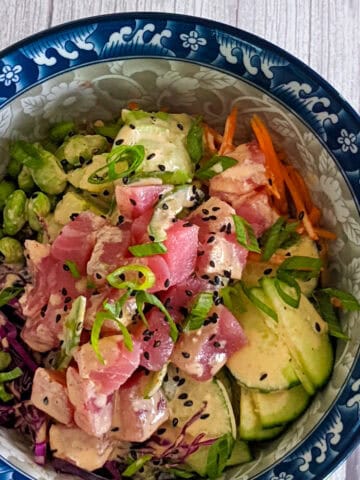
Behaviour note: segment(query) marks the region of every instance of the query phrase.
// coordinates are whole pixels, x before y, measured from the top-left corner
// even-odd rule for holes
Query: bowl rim
[[[355,109],[342,95],[319,74],[304,62],[275,44],[254,34],[230,25],[210,19],[187,15],[163,12],[153,12],[140,11],[136,12],[121,12],[92,16],[66,22],[40,31],[16,42],[0,51],[0,62],[5,56],[15,53],[20,49],[34,42],[55,34],[65,29],[70,30],[92,23],[114,22],[122,20],[135,20],[140,18],[144,20],[184,22],[218,30],[264,50],[271,51],[281,58],[286,60],[298,70],[306,73],[330,98],[334,98],[340,104],[346,115],[351,117],[351,122],[360,130],[360,116]],[[357,424],[356,430],[352,433],[342,449],[321,473],[327,476],[343,461],[347,458],[360,441],[360,424]],[[356,367],[360,368],[359,359],[359,348],[356,358],[349,372],[345,383],[343,383],[334,401],[326,412],[321,420],[297,446],[280,459],[280,463],[308,439],[326,419],[335,407]],[[299,113],[294,111],[297,116],[315,135],[338,165],[338,158],[326,144],[317,130],[302,117]],[[340,170],[352,194],[352,198],[358,209],[360,195],[354,189],[342,164]],[[4,104],[0,106],[0,110],[6,105],[27,90],[35,85],[34,83],[11,96]],[[200,61],[179,58],[179,60],[200,64],[219,70],[217,66],[212,66],[210,61],[201,63]],[[269,92],[248,79],[242,79],[257,88],[261,89],[280,102],[285,103],[280,99],[276,98],[273,92]],[[72,67],[66,67],[52,76],[57,76],[75,68],[80,68],[86,65],[77,65]],[[253,478],[265,478],[265,474],[273,467],[269,466]],[[224,67],[222,71],[240,79],[241,75],[232,73]],[[36,84],[40,84],[47,80],[50,76],[39,80]],[[99,63],[99,58],[86,64],[87,65]],[[292,106],[287,106],[288,110],[292,112]],[[136,55],[132,58],[140,58],[142,55]],[[112,61],[113,57],[105,60]],[[21,473],[26,474],[14,466]],[[161,58],[173,59],[164,56]],[[11,466],[10,462],[4,461]]]

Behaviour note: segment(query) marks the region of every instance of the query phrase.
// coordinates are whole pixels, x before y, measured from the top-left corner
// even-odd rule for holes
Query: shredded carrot
[[[309,218],[312,224],[314,225],[318,225],[320,220],[321,214],[321,212],[319,208],[315,206],[313,206],[309,213]]]
[[[265,157],[266,174],[268,179],[268,189],[275,198],[275,204],[281,213],[287,213],[287,203],[283,172],[283,167],[275,151],[270,134],[262,121],[258,116],[254,115],[251,121],[251,126],[261,149]]]
[[[138,103],[131,101],[133,102],[129,102],[128,104],[128,108],[131,110],[138,110],[139,108],[139,107]]]
[[[207,124],[204,124],[205,126],[212,135],[213,136],[216,143],[220,145],[223,141],[223,136],[213,128]]]
[[[205,124],[204,127],[205,138],[208,149],[213,153],[217,152],[217,149],[215,145],[215,139],[213,134],[211,131],[209,126]]]
[[[314,230],[314,231],[318,236],[318,237],[331,240],[336,240],[337,236],[335,233],[319,227],[315,227]]]
[[[219,154],[222,155],[230,150],[230,151],[234,149],[233,142],[234,137],[236,129],[237,115],[237,107],[233,107],[229,115],[226,120],[224,133],[222,142],[219,150]]]
[[[271,258],[265,263],[268,263],[276,265],[280,265],[287,257],[283,255],[275,253],[271,256]],[[259,263],[262,262],[262,257],[260,253],[253,252],[249,252],[247,258],[247,262]]]
[[[301,196],[304,202],[305,208],[308,213],[313,209],[314,205],[308,188],[303,178],[296,168],[292,166],[287,165],[285,168],[287,169],[289,176],[293,182]]]

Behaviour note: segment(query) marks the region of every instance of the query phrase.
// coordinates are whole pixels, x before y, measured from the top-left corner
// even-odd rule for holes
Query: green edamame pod
[[[3,212],[3,225],[4,233],[8,235],[14,235],[19,232],[26,222],[26,210],[27,198],[25,192],[22,190],[15,190],[9,197],[5,205]]]
[[[10,155],[9,162],[7,166],[7,170],[6,170],[8,175],[13,178],[16,179],[19,174],[21,170],[23,165],[22,163],[21,154],[19,156],[19,145],[17,141],[14,141],[10,146],[10,152],[9,150]]]
[[[12,181],[4,180],[0,182],[0,209],[1,211],[4,207],[9,196],[14,192],[16,188],[15,184]]]
[[[102,153],[109,150],[109,144],[106,139],[106,138],[100,135],[76,135],[67,139],[59,148],[56,153],[56,157],[60,159],[61,163],[66,163],[75,166],[80,166],[89,161],[91,161],[92,157],[96,154]]]
[[[27,193],[29,193],[33,191],[35,187],[35,184],[31,174],[28,168],[29,167],[23,166],[21,171],[18,176],[18,182],[19,188],[23,190]]]
[[[49,134],[51,140],[56,143],[59,144],[64,141],[64,140],[69,134],[73,134],[76,130],[76,127],[74,122],[70,121],[66,122],[66,121],[56,124],[50,129]]]
[[[20,242],[14,238],[8,237],[4,237],[0,239],[0,254],[4,257],[3,261],[8,264],[22,263],[24,259],[23,252],[23,248]]]
[[[16,147],[16,155],[29,170],[36,185],[43,191],[49,194],[60,194],[66,187],[67,183],[67,179],[66,175],[59,164],[55,155],[45,149],[39,144],[33,144],[22,141],[18,141],[14,144]]]
[[[51,203],[47,195],[42,192],[35,192],[28,201],[27,206],[27,216],[30,227],[35,231],[41,231],[42,229],[41,219],[43,219],[50,213],[51,207]]]

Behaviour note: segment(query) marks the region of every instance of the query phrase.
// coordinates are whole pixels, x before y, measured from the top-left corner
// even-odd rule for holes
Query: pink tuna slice
[[[146,315],[148,322],[148,326],[145,326],[142,322],[136,329],[134,336],[141,344],[142,354],[141,353],[140,365],[149,370],[154,371],[160,370],[170,357],[174,347],[174,344],[170,337],[170,330],[169,325],[166,321],[163,314],[158,309],[152,309],[149,314]]]
[[[237,241],[234,233],[229,235],[223,234],[209,235],[206,243],[200,244],[199,249],[200,256],[198,258],[196,269],[198,275],[205,275],[213,277],[216,280],[215,276],[223,276],[235,279],[241,279],[243,270],[246,264],[248,254],[248,250],[241,246]],[[218,279],[219,288],[221,286]]]
[[[100,230],[106,223],[103,218],[90,212],[84,212],[79,215],[72,221],[63,227],[62,231],[52,244],[51,252],[54,257],[64,263],[65,261],[70,260],[75,262],[80,273],[85,275],[86,271],[86,265],[89,260],[96,241],[96,232]]]
[[[135,219],[153,207],[159,200],[159,196],[169,191],[173,187],[166,185],[143,185],[139,186],[117,186],[115,192],[118,209],[121,215],[122,215],[128,220]]]
[[[239,145],[236,149],[226,155],[237,160],[238,164],[228,169],[222,173],[213,177],[210,181],[210,196],[216,195],[223,199],[222,194],[231,194],[242,195],[266,185],[267,181],[265,169],[265,161],[264,156],[256,141],[251,143]]]
[[[131,225],[132,244],[140,244],[149,242],[150,240],[148,232],[148,226],[153,214],[153,210],[151,209],[145,212],[141,215],[135,219],[133,221]]]
[[[77,426],[90,435],[98,437],[106,433],[110,430],[112,418],[113,408],[112,395],[99,394],[96,390],[94,382],[90,380],[81,378],[76,369],[70,366],[67,370],[66,375],[67,386],[70,400],[75,410],[74,416],[74,420]]]
[[[167,251],[162,257],[168,265],[170,274],[169,279],[169,283],[167,287],[181,283],[189,277],[194,270],[197,257],[198,235],[199,228],[195,225],[190,225],[186,222],[179,220],[167,230],[167,239],[164,241]]]
[[[132,442],[142,442],[148,439],[169,417],[166,398],[160,389],[149,399],[144,399],[144,390],[148,381],[148,377],[142,372],[138,372],[119,389],[115,394],[115,399],[111,438],[118,440]]]
[[[137,257],[129,258],[124,260],[123,265],[141,265],[146,266],[154,273],[155,277],[155,283],[148,291],[151,293],[155,293],[166,289],[169,285],[170,271],[167,263],[163,257],[163,255],[152,255],[154,256],[142,257]]]
[[[100,362],[90,343],[84,344],[75,352],[74,357],[78,365],[80,376],[85,379],[90,379],[95,383],[97,392],[102,394],[109,395],[119,388],[129,378],[139,365],[141,351],[139,343],[133,340],[133,350],[131,351],[126,348],[121,335],[103,337],[99,341],[99,350],[104,360],[104,364]]]
[[[176,366],[198,381],[206,381],[212,378],[224,365],[229,357],[241,348],[246,342],[246,337],[239,323],[233,315],[223,305],[218,305],[211,310],[208,318],[200,329],[184,333],[182,333],[174,349],[171,360]]]
[[[126,229],[110,225],[104,225],[96,234],[96,242],[87,266],[87,274],[92,277],[95,284],[100,286],[106,284],[106,276],[122,264],[124,258],[128,256],[128,247],[130,244],[130,231]]]
[[[66,425],[71,425],[73,421],[74,408],[70,402],[66,385],[66,381],[64,373],[53,370],[38,368],[35,372],[32,387],[31,401],[33,405],[57,421]]]

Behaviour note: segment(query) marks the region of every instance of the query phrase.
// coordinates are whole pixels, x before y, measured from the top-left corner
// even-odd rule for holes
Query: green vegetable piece
[[[16,188],[15,184],[11,181],[7,180],[4,180],[0,182],[0,209],[1,211],[4,207],[9,196],[14,192]]]
[[[195,176],[201,180],[209,180],[215,176],[234,166],[238,163],[235,159],[225,156],[220,156],[214,155],[203,167],[196,171]]]
[[[50,130],[49,132],[49,136],[51,140],[52,141],[58,144],[59,144],[64,141],[65,138],[70,134],[75,132],[76,131],[76,127],[74,122],[70,121],[63,121],[65,122],[58,123],[53,126]]]
[[[209,450],[207,461],[207,474],[210,479],[216,478],[220,476],[226,466],[228,460],[231,455],[234,444],[234,440],[231,434],[227,433],[221,437],[215,442],[211,446]]]
[[[4,306],[5,305],[12,299],[16,297],[22,293],[24,288],[20,287],[7,287],[0,291],[0,307]]]
[[[152,455],[148,454],[144,455],[131,463],[125,470],[126,471],[122,472],[122,476],[127,477],[131,477],[144,466],[147,462],[151,460],[152,456]]]
[[[23,252],[23,247],[19,241],[11,237],[4,237],[0,239],[0,254],[4,257],[3,261],[7,264],[11,264],[22,263],[24,259]]]
[[[213,294],[209,292],[203,292],[198,294],[194,302],[190,312],[186,319],[184,331],[196,330],[202,327],[213,305]]]
[[[325,293],[322,290],[314,292],[313,296],[316,302],[315,305],[321,317],[327,322],[329,330],[329,334],[334,337],[347,341],[351,339],[343,332],[343,331],[338,317],[334,307],[331,302],[331,297]]]
[[[13,399],[13,395],[9,393],[5,390],[5,386],[2,384],[0,384],[0,400],[4,402],[7,402]]]
[[[62,162],[64,159],[69,164],[73,166],[79,166],[92,160],[93,155],[105,152],[109,150],[109,144],[105,137],[98,135],[75,135],[68,138],[59,148],[56,152],[56,157]]]
[[[261,253],[254,231],[250,224],[243,218],[237,215],[232,215],[235,227],[236,234],[236,238],[239,244],[246,248],[247,250],[258,253]]]
[[[63,192],[67,183],[67,178],[55,155],[45,149],[39,144],[33,144],[21,141],[16,141],[13,147],[17,159],[28,167],[35,183],[43,192],[56,195]]]
[[[4,371],[10,364],[12,360],[11,357],[11,356],[8,352],[2,351],[0,351],[0,371]]]
[[[76,262],[70,260],[66,260],[64,264],[65,265],[68,267],[71,274],[75,279],[80,279],[81,277],[81,275],[78,269]]]
[[[201,119],[200,117],[193,121],[193,122],[187,136],[186,140],[186,144],[189,155],[191,159],[195,164],[199,162],[203,155],[203,129],[201,125]]]
[[[152,243],[148,243],[135,245],[128,247],[128,249],[132,255],[137,257],[150,256],[152,255],[166,253],[167,249],[165,245],[161,242],[154,242]]]
[[[5,207],[3,211],[3,225],[4,233],[12,236],[18,233],[26,223],[26,212],[27,198],[25,192],[21,190],[15,190],[9,197],[6,203]]]
[[[0,383],[1,383],[13,380],[19,377],[23,374],[23,371],[18,367],[17,367],[12,370],[7,372],[1,372],[0,375]]]
[[[345,310],[352,311],[356,311],[360,310],[360,305],[358,300],[350,293],[339,289],[331,288],[326,288],[321,290],[323,292],[329,296],[331,298],[335,298],[339,300],[340,300],[342,306]]]
[[[32,229],[36,231],[41,231],[43,228],[42,221],[50,212],[51,208],[51,204],[49,199],[47,195],[41,192],[35,192],[28,201],[27,206],[27,215],[29,224]]]
[[[129,288],[133,290],[146,290],[150,288],[155,284],[156,278],[154,274],[150,268],[144,265],[130,264],[118,268],[109,274],[106,278],[109,284],[113,287],[121,290],[122,289]]]
[[[22,165],[21,148],[21,142],[19,141],[14,141],[10,146],[10,155],[9,162],[7,166],[7,172],[9,176],[15,179],[17,178],[22,168],[23,164]]]
[[[102,136],[107,138],[108,139],[114,140],[123,124],[121,120],[117,122],[111,122],[107,123],[101,122],[95,122],[94,127],[95,133]]]
[[[35,187],[35,183],[32,177],[30,170],[25,166],[23,166],[21,171],[18,176],[17,180],[18,182],[19,188],[23,190],[27,193],[29,193],[33,191]]]

